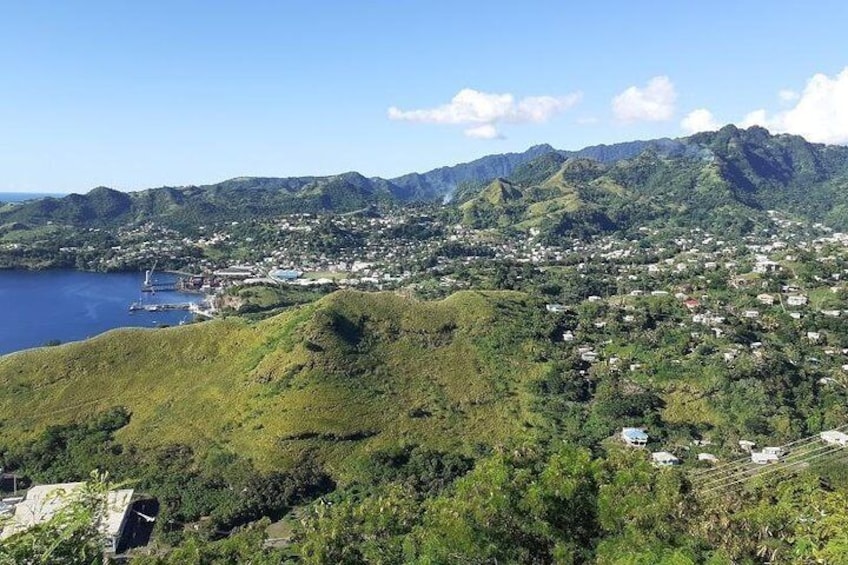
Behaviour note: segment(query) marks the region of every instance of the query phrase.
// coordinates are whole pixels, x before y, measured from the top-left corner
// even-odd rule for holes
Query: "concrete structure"
[[[747,452],[751,452],[753,448],[756,444],[755,442],[748,440],[739,440],[739,445],[742,450]]]
[[[43,485],[32,487],[23,500],[15,506],[13,515],[0,534],[0,541],[13,535],[48,521],[65,506],[78,498],[85,483],[75,482]],[[105,551],[116,552],[128,515],[133,492],[132,488],[107,492],[107,504],[106,511],[98,527],[103,536]]]
[[[681,462],[677,457],[670,453],[665,451],[661,451],[659,452],[654,452],[651,456],[653,465],[659,467],[665,467],[677,465]]]
[[[623,441],[630,446],[641,447],[646,445],[648,440],[648,434],[640,428],[626,427],[622,429],[621,434],[620,434]]]
[[[844,447],[848,446],[848,434],[838,431],[831,430],[829,431],[825,431],[820,433],[820,437],[826,444],[836,445]]]
[[[301,271],[289,269],[278,269],[270,272],[270,277],[282,281],[287,281],[294,280],[300,278],[304,273]]]
[[[214,271],[213,275],[217,277],[237,280],[250,278],[254,276],[254,268],[249,266],[235,265],[225,269]]]
[[[593,351],[589,351],[587,352],[581,353],[581,360],[588,362],[593,362],[597,361],[598,357],[598,353],[597,353]]]
[[[775,463],[779,461],[779,457],[777,454],[764,452],[751,452],[751,460],[753,463],[762,465],[771,463]]]
[[[763,293],[763,294],[758,294],[757,299],[761,304],[768,305],[773,305],[775,300],[773,296],[772,295]]]
[[[697,458],[698,456],[698,461],[702,461],[710,463],[717,463],[718,459],[715,455],[708,453],[698,453]]]
[[[804,295],[791,295],[787,297],[787,304],[790,306],[801,306],[807,304],[808,298]]]

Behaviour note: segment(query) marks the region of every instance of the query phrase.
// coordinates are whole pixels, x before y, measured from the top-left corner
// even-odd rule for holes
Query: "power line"
[[[796,463],[816,454],[817,452],[834,447],[838,449],[841,447],[830,444],[810,443],[801,448],[796,450],[772,465],[783,466],[790,463]],[[707,479],[702,485],[708,487],[719,484],[756,470],[762,467],[755,467],[753,462],[749,462],[746,466],[737,470],[719,477]]]
[[[812,461],[842,450],[842,446],[830,444],[826,444],[797,454],[793,457],[790,457],[772,464],[765,468],[752,467],[741,471],[735,474],[713,481],[701,486],[702,489],[701,494],[708,494],[717,490],[730,487],[752,478],[759,477],[772,473],[785,470],[805,464],[809,464]]]
[[[727,467],[736,466],[746,463],[750,460],[750,456],[744,456],[727,462],[723,464],[709,468],[696,471],[691,474],[691,478],[698,478],[707,475],[720,474],[727,471]],[[796,450],[801,443],[811,443],[820,440],[820,434],[813,435],[798,439],[781,446],[780,447],[788,451],[789,447],[795,446]],[[847,424],[827,431],[840,431],[848,429],[848,424]]]

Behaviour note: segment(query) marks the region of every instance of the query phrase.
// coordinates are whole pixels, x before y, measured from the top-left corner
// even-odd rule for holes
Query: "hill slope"
[[[584,226],[626,227],[660,217],[685,223],[711,221],[742,225],[750,215],[776,208],[842,228],[848,228],[848,148],[809,143],[799,136],[771,135],[759,126],[744,131],[730,125],[721,130],[674,140],[664,139],[588,147],[577,151],[559,151],[546,144],[532,147],[525,152],[487,156],[471,162],[391,179],[367,178],[355,172],[325,177],[266,178],[242,177],[207,186],[165,187],[127,194],[101,187],[88,193],[0,207],[0,224],[42,225],[51,222],[83,227],[116,225],[152,220],[175,227],[266,217],[295,212],[349,212],[380,203],[453,200],[462,205],[473,199],[496,179],[503,179],[525,193],[523,198],[507,198],[508,212],[483,211],[481,224],[530,226],[545,223]],[[579,162],[582,172],[572,170],[566,184],[550,181],[567,162]],[[570,193],[583,191],[579,197],[550,190],[535,190],[553,183]],[[548,199],[561,200],[550,205],[538,205]],[[612,185],[617,198],[608,198]]]
[[[552,152],[518,167],[506,181],[521,191],[521,197],[502,201],[493,200],[486,191],[464,191],[460,196],[467,223],[478,226],[542,227],[550,234],[559,235],[634,227],[656,220],[681,224],[718,226],[739,231],[750,229],[751,222],[764,217],[767,210],[778,210],[805,219],[824,222],[840,229],[848,229],[848,148],[809,143],[797,136],[784,135],[772,136],[765,129],[754,127],[744,130],[729,125],[717,132],[699,134],[676,142],[646,146],[637,156],[605,164],[598,161],[569,158],[558,152]]]
[[[467,450],[477,443],[489,445],[518,435],[528,417],[520,384],[535,375],[540,367],[520,354],[522,345],[533,338],[526,324],[541,308],[519,293],[461,293],[439,303],[419,303],[393,295],[342,292],[255,325],[232,319],[158,331],[118,330],[85,342],[0,357],[0,445],[18,445],[33,438],[48,426],[85,420],[113,406],[124,406],[132,415],[130,423],[117,434],[120,441],[147,448],[181,442],[203,453],[215,448],[249,457],[261,468],[286,467],[309,451],[343,476],[349,471],[349,458],[382,447],[413,443],[437,448]]]

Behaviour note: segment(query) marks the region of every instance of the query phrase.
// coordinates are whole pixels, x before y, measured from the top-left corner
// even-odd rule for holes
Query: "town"
[[[682,468],[700,496],[713,496],[735,489],[760,476],[793,471],[843,457],[848,440],[844,399],[848,390],[848,340],[842,330],[848,311],[848,235],[771,211],[768,222],[743,235],[686,227],[652,226],[590,237],[552,241],[539,230],[476,229],[468,226],[450,208],[423,205],[350,214],[291,214],[270,221],[234,222],[183,231],[150,223],[122,228],[109,235],[94,229],[76,238],[110,238],[108,248],[92,244],[62,245],[58,252],[69,262],[94,270],[138,270],[140,284],[156,289],[156,270],[180,274],[176,289],[204,294],[203,307],[192,307],[199,319],[237,315],[256,321],[345,288],[367,291],[388,291],[419,299],[442,299],[459,290],[521,290],[538,302],[538,318],[526,323],[548,337],[552,350],[543,354],[554,367],[548,380],[539,381],[538,412],[550,415],[554,435],[583,446],[632,447],[642,450],[658,474],[668,467]],[[777,380],[791,381],[792,394],[824,402],[821,432],[801,438],[796,421],[769,396]],[[146,527],[144,507],[151,499],[125,496],[120,516],[110,518],[103,530],[112,553],[130,548],[121,538],[126,522],[132,532]],[[39,256],[40,242],[3,244],[4,259]],[[79,484],[36,486],[29,498],[7,498],[6,512],[13,516],[44,489],[79,488]]]

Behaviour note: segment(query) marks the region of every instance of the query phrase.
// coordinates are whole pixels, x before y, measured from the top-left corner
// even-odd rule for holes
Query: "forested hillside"
[[[650,147],[636,156],[606,165],[597,161],[572,158],[553,152],[522,165],[511,176],[499,181],[512,187],[510,199],[491,198],[491,186],[461,191],[459,197],[466,222],[473,226],[540,228],[549,239],[636,228],[650,224],[710,228],[719,226],[737,233],[748,233],[755,224],[764,222],[768,210],[782,211],[801,219],[822,222],[838,229],[848,229],[848,148],[810,144],[797,136],[771,136],[765,129],[754,127],[744,131],[729,125],[718,132],[700,134],[685,139],[685,151],[674,145]]]
[[[829,372],[823,365],[797,363],[815,353],[815,344],[803,345],[804,324],[793,329],[777,308],[767,314],[784,329],[772,334],[767,324],[740,323],[735,332],[712,337],[693,334],[686,324],[689,308],[670,296],[579,302],[561,312],[548,312],[543,301],[518,292],[463,292],[435,304],[392,295],[341,292],[257,324],[233,319],[159,331],[121,330],[81,343],[11,355],[0,359],[3,466],[38,482],[81,479],[93,468],[108,468],[116,478],[132,480],[163,503],[158,538],[176,545],[188,540],[183,524],[199,524],[206,540],[267,515],[275,520],[323,495],[308,511],[288,550],[307,562],[485,559],[520,562],[584,561],[619,562],[623,555],[633,562],[754,562],[766,551],[786,563],[795,555],[826,556],[837,554],[845,531],[828,529],[843,514],[848,478],[839,457],[709,493],[701,492],[693,441],[710,441],[709,452],[729,461],[738,457],[740,437],[761,445],[780,444],[846,423],[846,390],[819,384]],[[647,427],[652,448],[671,450],[684,462],[685,470],[651,468],[644,451],[624,448],[616,438],[623,425]],[[834,513],[758,535],[812,503]],[[740,342],[761,344],[756,352],[737,351],[730,367],[722,354]],[[834,326],[833,344],[846,345]],[[216,542],[204,549],[215,555]]]
[[[492,155],[472,162],[391,179],[367,178],[354,172],[328,177],[271,178],[243,177],[208,186],[166,187],[126,194],[100,186],[85,195],[50,198],[0,208],[0,225],[40,226],[48,222],[79,227],[113,226],[153,220],[168,227],[185,228],[211,223],[273,217],[284,213],[349,212],[372,206],[450,199],[461,206],[470,225],[541,227],[552,237],[624,229],[654,221],[682,225],[723,224],[733,230],[744,231],[767,210],[785,211],[842,229],[848,226],[848,148],[807,143],[799,136],[773,135],[756,126],[744,131],[730,125],[717,132],[703,133],[677,140],[638,141],[567,152],[542,144],[520,154]],[[480,192],[499,177],[516,186],[508,202],[493,202]]]

